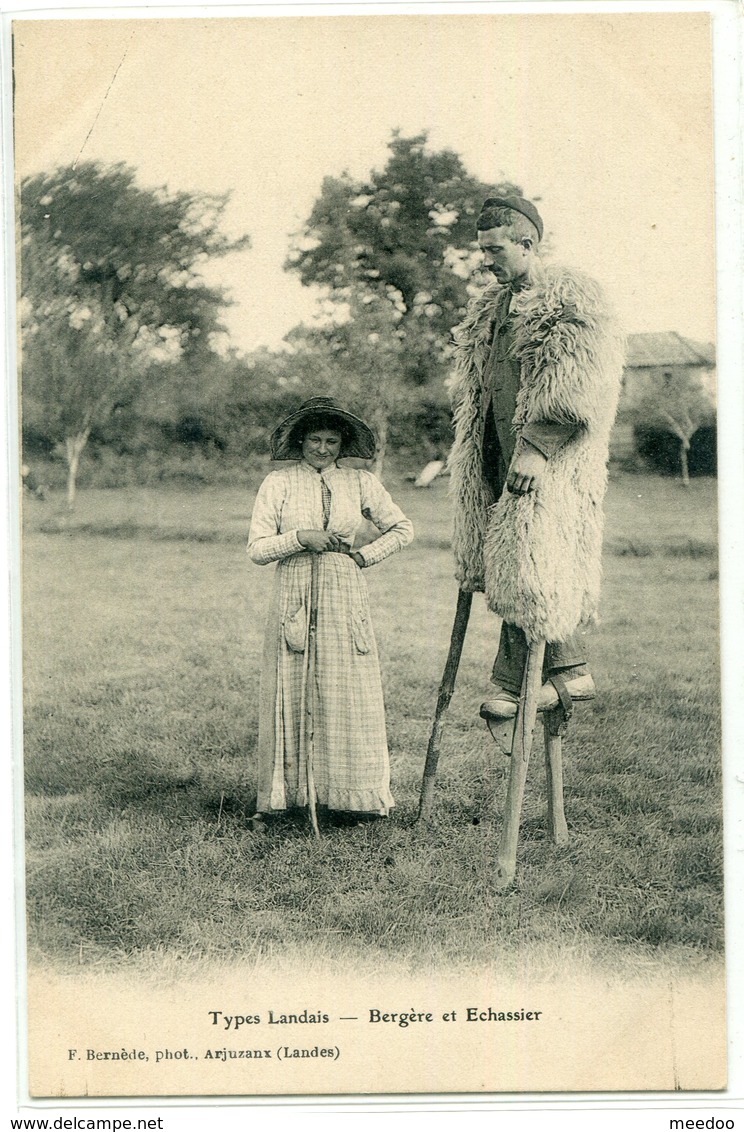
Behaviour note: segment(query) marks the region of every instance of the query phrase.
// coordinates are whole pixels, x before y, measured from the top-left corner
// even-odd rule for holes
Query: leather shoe
[[[572,700],[585,701],[595,698],[596,692],[595,684],[592,676],[587,673],[565,681],[565,687]],[[559,702],[559,696],[552,682],[548,680],[541,688],[538,704],[538,711],[547,711],[557,706]]]
[[[485,720],[493,719],[498,720],[511,719],[516,716],[519,700],[519,695],[503,689],[497,689],[495,697],[482,703],[479,714]],[[566,690],[573,701],[587,701],[595,698],[596,690],[593,678],[589,673],[565,681]],[[558,705],[559,699],[556,689],[551,681],[547,681],[541,688],[538,703],[538,712],[549,711]]]
[[[267,815],[261,812],[256,812],[253,816],[248,819],[247,824],[250,831],[257,834],[266,834],[269,829],[269,823],[267,820]]]
[[[516,717],[519,700],[519,695],[503,689],[497,689],[495,697],[486,701],[481,704],[479,713],[480,717],[486,720],[498,720],[511,719]]]

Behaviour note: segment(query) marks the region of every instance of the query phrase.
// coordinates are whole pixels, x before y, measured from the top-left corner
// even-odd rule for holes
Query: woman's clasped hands
[[[348,554],[361,569],[366,565],[362,556],[350,549],[349,543],[335,531],[308,529],[297,531],[298,540],[306,549],[316,553],[335,552]]]
[[[305,529],[297,532],[298,542],[308,550],[318,553],[348,551],[348,544],[338,533],[331,530]]]

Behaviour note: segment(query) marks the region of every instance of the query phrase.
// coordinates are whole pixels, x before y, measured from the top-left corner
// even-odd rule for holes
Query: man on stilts
[[[444,715],[452,695],[474,591],[485,592],[488,608],[502,617],[501,637],[491,680],[497,686],[479,710],[496,740],[512,757],[495,877],[496,888],[506,888],[514,879],[520,816],[537,712],[544,710],[549,832],[557,844],[565,844],[568,836],[563,809],[561,742],[575,699],[593,699],[595,685],[586,665],[581,631],[594,617],[599,599],[604,498],[610,432],[616,411],[624,354],[622,335],[598,285],[579,272],[542,263],[538,253],[544,225],[534,204],[520,196],[488,198],[476,223],[485,265],[495,278],[470,305],[464,322],[453,331],[457,363],[452,385],[455,438],[449,461],[455,515],[453,539],[459,594],[450,648],[440,689],[422,784],[418,819],[427,820],[431,811]]]
[[[544,225],[534,204],[518,196],[488,198],[477,221],[478,241],[494,281],[471,303],[465,320],[454,332],[458,363],[452,387],[456,440],[449,460],[455,504],[454,551],[461,590],[485,592],[489,608],[504,618],[492,680],[497,687],[480,709],[484,719],[503,719],[516,716],[529,641],[546,640],[539,711],[556,705],[560,694],[576,699],[593,698],[594,682],[587,668],[581,629],[594,618],[601,576],[602,502],[606,486],[609,434],[615,415],[623,361],[623,343],[614,318],[597,284],[579,272],[543,263],[538,253]]]

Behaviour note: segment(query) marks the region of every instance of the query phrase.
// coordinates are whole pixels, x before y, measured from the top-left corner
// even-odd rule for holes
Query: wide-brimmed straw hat
[[[340,456],[370,459],[375,456],[376,444],[374,433],[362,420],[344,409],[331,397],[318,396],[305,401],[299,409],[283,420],[272,433],[270,443],[271,458],[275,460],[298,460],[302,455],[299,440],[305,423],[313,428],[313,418],[321,418],[325,421],[338,423],[338,430],[342,437]]]

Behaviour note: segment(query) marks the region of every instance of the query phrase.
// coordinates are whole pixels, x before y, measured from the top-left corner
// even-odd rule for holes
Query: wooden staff
[[[563,846],[569,844],[569,836],[564,809],[562,753],[562,737],[567,731],[567,719],[565,706],[559,703],[556,707],[546,712],[544,718],[546,777],[548,800],[548,831],[556,845]]]
[[[516,859],[520,820],[527,772],[537,714],[539,696],[542,685],[542,671],[546,642],[543,638],[530,643],[521,689],[515,724],[510,773],[501,839],[497,858],[496,887],[502,889],[508,887],[514,879],[516,868]]]
[[[439,690],[434,722],[428,746],[421,791],[419,810],[417,820],[428,820],[433,806],[433,793],[438,764],[444,715],[451,701],[472,605],[472,592],[459,590],[448,656]]]
[[[320,834],[316,809],[316,796],[313,772],[315,697],[315,678],[317,655],[317,626],[319,591],[319,582],[318,575],[319,567],[318,554],[313,552],[310,557],[311,568],[310,602],[306,648],[305,681],[305,709],[303,715],[303,725],[304,741],[300,747],[305,753],[306,782],[309,813],[314,834],[319,840]]]

